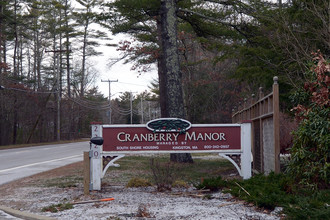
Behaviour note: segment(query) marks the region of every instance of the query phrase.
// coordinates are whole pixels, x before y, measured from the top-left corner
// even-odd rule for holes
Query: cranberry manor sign
[[[101,190],[101,180],[110,166],[119,167],[114,162],[128,154],[141,153],[217,153],[221,156],[229,160],[236,168],[241,176],[245,179],[251,178],[251,123],[247,121],[240,124],[191,124],[186,120],[174,118],[160,118],[149,122],[145,125],[108,125],[92,124],[92,131],[91,148],[89,153],[90,161],[90,171],[89,190]],[[239,162],[235,161],[230,157],[233,155],[240,156]],[[111,160],[106,164],[102,163],[105,156]],[[98,144],[95,139],[101,140]]]

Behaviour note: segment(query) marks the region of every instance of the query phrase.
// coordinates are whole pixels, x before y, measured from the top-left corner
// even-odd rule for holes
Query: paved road
[[[76,142],[78,143],[73,143],[53,145],[49,145],[32,147],[13,149],[4,150],[0,150],[0,185],[25,177],[38,173],[49,170],[69,164],[83,160],[83,151],[89,151],[89,142]]]

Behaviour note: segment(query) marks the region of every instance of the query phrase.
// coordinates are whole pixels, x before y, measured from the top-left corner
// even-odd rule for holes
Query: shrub
[[[182,180],[176,180],[172,185],[172,187],[177,188],[189,188],[189,184],[186,182]]]
[[[55,213],[61,211],[67,210],[68,209],[72,209],[73,207],[73,205],[69,203],[64,203],[66,204],[60,203],[59,204],[47,206],[47,207],[42,208],[42,212],[50,212]]]
[[[162,191],[171,190],[173,184],[176,180],[177,176],[176,168],[175,167],[175,163],[169,162],[162,163],[152,158],[150,161],[150,165],[155,183],[156,183],[158,191]]]
[[[321,190],[317,192],[313,192],[305,193],[295,194],[295,204],[288,204],[284,205],[285,209],[283,210],[288,217],[288,219],[294,219],[298,220],[303,219],[309,219],[322,220],[329,219],[330,213],[329,201],[330,197],[330,190]]]
[[[198,189],[210,189],[210,191],[217,191],[227,186],[228,185],[226,180],[223,180],[221,176],[214,178],[204,179],[200,184],[195,187]]]
[[[247,201],[255,204],[259,207],[270,209],[274,209],[277,206],[281,206],[290,202],[294,197],[290,195],[287,195],[288,184],[290,184],[290,179],[282,174],[274,174],[273,172],[266,176],[260,174],[253,177],[245,181],[238,182],[233,180],[231,183],[231,189],[230,193],[237,197],[241,198]]]
[[[131,179],[130,179],[126,186],[127,187],[145,187],[153,185],[147,180],[140,178],[133,178]]]
[[[284,208],[283,212],[289,220],[290,219],[329,219],[330,213],[329,203],[330,199],[330,190],[320,190],[316,191],[306,188],[305,189],[297,188],[296,185],[289,174],[279,174],[271,173],[267,176],[261,175],[257,175],[247,180],[242,181],[232,180],[228,181],[228,192],[237,197],[254,204],[261,208],[272,209],[276,207],[282,207]]]
[[[297,130],[293,132],[294,138],[294,142],[291,151],[291,159],[288,166],[287,172],[299,182],[302,186],[314,189],[319,188],[325,188],[329,187],[329,175],[330,163],[329,165],[330,155],[329,149],[330,143],[330,110],[329,106],[330,70],[330,65],[328,61],[326,61],[320,53],[316,53],[311,70],[305,74],[307,80],[303,88],[297,91],[292,97],[292,99],[297,106],[291,110],[295,113],[296,119],[300,122]]]

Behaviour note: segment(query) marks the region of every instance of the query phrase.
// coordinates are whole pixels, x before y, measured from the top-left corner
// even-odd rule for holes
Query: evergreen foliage
[[[291,159],[288,168],[288,173],[294,177],[303,187],[309,187],[313,189],[322,188],[329,188],[330,156],[330,112],[329,103],[330,75],[330,62],[324,58],[322,54],[316,53],[310,71],[305,74],[306,81],[303,88],[299,89],[292,97],[293,101],[297,106],[293,110],[297,119],[300,123],[298,128],[294,133],[294,143],[291,152]]]
[[[228,185],[226,180],[222,180],[224,179],[220,176],[215,178],[210,178],[204,179],[201,181],[202,182],[195,187],[198,189],[210,189],[210,191],[217,191],[227,186]]]
[[[51,140],[57,128],[56,113],[56,101],[61,100],[61,113],[69,113],[62,120],[61,132],[69,138],[80,135],[80,131],[89,132],[87,124],[91,118],[98,119],[102,116],[84,116],[87,111],[85,107],[71,102],[73,97],[84,98],[91,88],[95,72],[88,62],[88,57],[99,55],[95,48],[99,45],[99,40],[107,39],[103,32],[96,31],[90,28],[95,23],[101,23],[115,34],[122,33],[130,35],[134,39],[120,42],[117,49],[123,52],[123,56],[119,58],[133,63],[133,68],[142,73],[149,70],[151,64],[157,63],[160,70],[162,51],[160,28],[160,18],[161,0],[118,0],[106,2],[97,0],[77,0],[80,10],[73,8],[70,0],[39,1],[35,0],[20,0],[14,1],[2,0],[0,4],[0,85],[12,90],[5,89],[0,91],[0,144]],[[329,30],[329,2],[325,0],[297,0],[284,3],[276,3],[258,0],[244,1],[233,0],[229,1],[211,0],[200,1],[182,0],[176,2],[176,15],[178,19],[178,35],[180,66],[183,82],[185,112],[192,123],[230,122],[231,110],[245,92],[250,94],[261,86],[266,89],[271,87],[273,75],[279,76],[282,100],[286,101],[290,90],[309,80],[307,61],[311,59],[311,52],[320,49],[326,59],[330,57]],[[321,111],[316,113],[314,118],[321,117],[318,121],[308,126],[310,130],[318,123],[325,123],[324,118],[327,112]],[[19,90],[35,94],[20,95]],[[303,102],[307,101],[301,97],[295,97]],[[59,54],[50,51],[67,51]],[[138,123],[140,118],[136,117],[134,121]]]
[[[320,219],[318,220],[328,219],[330,212],[328,202],[330,199],[330,190],[328,189],[314,191],[312,190],[302,190],[296,187],[295,183],[291,176],[286,174],[280,174],[270,173],[267,177],[261,174],[254,176],[247,180],[221,180],[221,177],[209,179],[205,179],[199,186],[205,189],[212,189],[210,190],[220,189],[233,195],[238,198],[246,201],[264,209],[273,210],[277,207],[282,207],[285,209],[279,214],[284,214],[287,219]]]

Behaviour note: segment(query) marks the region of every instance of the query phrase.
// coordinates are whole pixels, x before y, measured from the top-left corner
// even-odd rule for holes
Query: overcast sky
[[[98,51],[102,51],[103,55],[93,58],[94,67],[98,73],[98,77],[96,80],[96,86],[98,86],[99,90],[105,97],[109,97],[109,83],[105,82],[101,82],[101,80],[118,80],[118,82],[111,82],[111,94],[112,98],[120,96],[120,92],[127,92],[140,93],[148,89],[153,79],[157,79],[157,72],[156,65],[154,65],[151,71],[145,73],[139,74],[139,72],[135,70],[131,70],[133,63],[124,64],[121,62],[117,63],[110,68],[108,67],[109,59],[121,57],[121,52],[116,50],[116,47],[103,47],[97,48]],[[111,40],[111,44],[117,43],[122,40],[126,36],[122,35],[110,36],[113,40]],[[130,39],[127,36],[126,39]]]
[[[104,47],[94,48],[104,54],[91,59],[92,63],[94,64],[93,67],[98,72],[98,76],[95,83],[99,90],[105,97],[109,97],[109,84],[105,82],[101,82],[101,80],[118,80],[118,82],[111,83],[111,94],[112,98],[119,96],[121,92],[128,92],[132,91],[133,95],[137,93],[140,93],[146,90],[149,90],[148,87],[153,80],[158,78],[157,69],[155,64],[150,72],[142,73],[141,75],[136,71],[131,70],[133,63],[124,64],[121,62],[116,64],[110,68],[108,67],[109,59],[113,58],[117,58],[121,57],[121,52],[116,50],[116,47],[102,46]],[[91,24],[92,29],[102,29],[102,31],[106,31],[108,33],[108,37],[112,39],[111,41],[107,41],[106,43],[116,44],[125,39],[129,40],[130,38],[128,35],[120,34],[113,36],[109,30],[106,30],[96,24]],[[76,2],[72,0],[72,5],[76,8],[80,8],[80,5]]]

